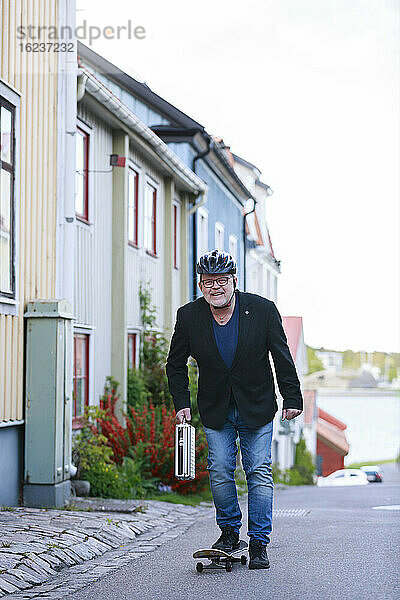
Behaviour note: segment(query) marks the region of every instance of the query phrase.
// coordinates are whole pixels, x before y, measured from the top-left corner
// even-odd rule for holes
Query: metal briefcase
[[[195,479],[195,428],[184,420],[183,423],[176,425],[175,434],[175,474],[176,478],[183,480]]]

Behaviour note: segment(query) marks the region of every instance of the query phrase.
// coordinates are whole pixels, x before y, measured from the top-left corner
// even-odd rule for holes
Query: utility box
[[[24,505],[34,507],[60,507],[68,503],[71,495],[70,475],[71,453],[72,359],[72,319],[71,306],[67,300],[38,300],[28,303],[26,314],[26,364],[25,417],[25,453],[23,499]]]

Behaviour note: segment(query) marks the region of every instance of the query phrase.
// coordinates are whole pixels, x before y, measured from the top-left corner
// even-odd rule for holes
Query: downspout
[[[197,204],[195,199],[194,204],[189,213],[193,213],[192,220],[193,231],[192,242],[192,263],[193,273],[192,284],[193,300],[197,299],[197,276],[196,272],[197,258],[197,211],[200,206],[204,204],[206,200],[206,197],[204,193],[203,200]],[[204,157],[209,154],[213,147],[214,143],[211,137],[207,141],[207,149],[194,157],[192,163],[192,170],[196,175],[196,162]]]
[[[243,274],[243,291],[246,291],[246,220],[247,216],[251,214],[255,211],[256,207],[256,200],[252,197],[253,203],[253,209],[243,215],[243,249],[244,253]]]

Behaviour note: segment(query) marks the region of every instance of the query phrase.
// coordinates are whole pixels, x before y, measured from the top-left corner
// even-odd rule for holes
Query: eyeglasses
[[[218,286],[226,286],[229,280],[229,277],[221,277],[217,279],[207,280],[203,280],[201,281],[202,285],[206,288],[212,288],[215,282],[219,285]]]

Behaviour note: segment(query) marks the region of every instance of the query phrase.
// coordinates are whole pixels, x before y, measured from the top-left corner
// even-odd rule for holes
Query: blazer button
[[[249,313],[248,309],[247,311],[246,309],[245,314],[248,315]]]

